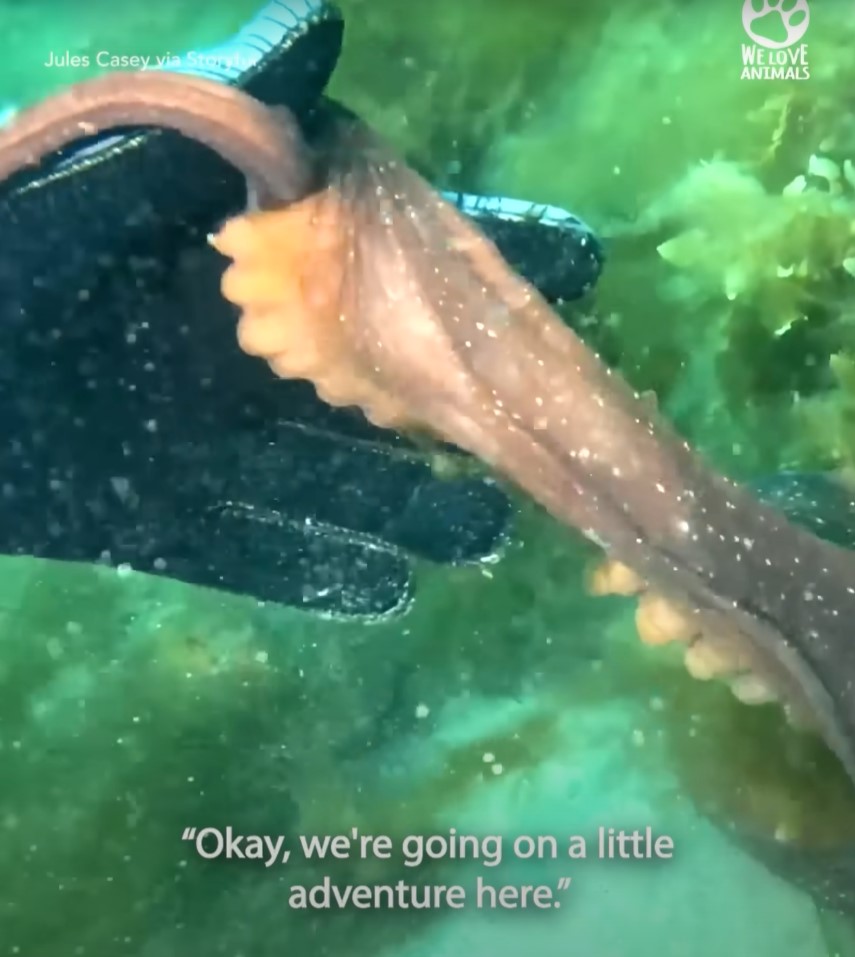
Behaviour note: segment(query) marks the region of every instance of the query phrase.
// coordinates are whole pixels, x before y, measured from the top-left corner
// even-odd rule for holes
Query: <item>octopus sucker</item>
[[[330,188],[288,207],[267,212],[254,212],[229,220],[210,241],[213,247],[233,261],[222,275],[221,293],[241,309],[237,333],[239,346],[249,354],[264,359],[278,377],[311,380],[321,399],[333,406],[359,405],[368,419],[380,427],[407,429],[414,418],[403,402],[377,384],[366,362],[348,340],[351,330],[343,306],[348,228],[341,200]]]
[[[639,601],[636,613],[636,627],[643,642],[649,645],[658,645],[681,641],[688,641],[697,634],[697,626],[690,609],[681,608],[678,604],[652,592],[645,592]]]
[[[745,704],[751,705],[768,704],[778,700],[778,693],[771,683],[754,674],[736,676],[730,683],[731,689],[736,697]]]
[[[737,636],[728,635],[722,636],[708,634],[699,636],[690,644],[685,653],[684,661],[689,674],[700,680],[707,680],[732,676],[748,670],[751,665],[750,656],[740,642]]]
[[[374,424],[406,430],[433,432],[440,398],[445,393],[451,406],[460,387],[473,397],[472,382],[444,334],[432,320],[428,297],[422,294],[423,278],[411,269],[420,248],[428,249],[420,233],[421,219],[410,215],[417,207],[388,211],[382,205],[386,199],[395,207],[401,202],[397,193],[381,197],[381,212],[375,215],[366,186],[382,167],[391,175],[399,170],[397,165],[360,166],[361,152],[330,172],[328,186],[318,194],[282,210],[250,214],[228,222],[210,242],[233,262],[223,275],[222,293],[242,309],[238,335],[242,349],[265,359],[278,376],[313,380],[320,397],[334,405],[358,405]],[[374,220],[378,215],[386,225],[378,234],[387,240],[381,245],[374,230],[371,249],[363,252],[363,219]],[[426,189],[434,213],[443,216],[453,208]],[[270,293],[279,287],[288,291],[279,311],[270,308]],[[474,229],[462,237],[466,245],[483,241]],[[311,342],[313,362],[300,361],[307,354],[306,342]],[[443,362],[432,362],[439,349]],[[495,269],[503,262],[497,253]]]
[[[642,642],[650,646],[676,643],[685,645],[683,660],[687,672],[698,681],[720,680],[726,682],[739,700],[747,705],[766,704],[779,700],[792,724],[805,725],[804,710],[799,703],[780,700],[786,696],[786,686],[776,684],[774,673],[765,673],[762,660],[753,651],[747,640],[736,632],[720,634],[700,631],[691,610],[667,597],[649,590],[633,570],[616,561],[606,560],[598,563],[588,573],[588,592],[596,596],[614,595],[639,596],[635,619],[636,629]]]
[[[621,562],[608,560],[597,562],[594,566],[588,569],[585,580],[586,590],[593,596],[605,596],[609,595],[632,596],[638,594],[645,589],[645,584],[637,573]]]

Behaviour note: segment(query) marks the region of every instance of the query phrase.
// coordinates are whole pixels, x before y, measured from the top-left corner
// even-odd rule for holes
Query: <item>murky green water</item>
[[[286,608],[130,572],[17,558],[0,561],[0,954],[28,957],[218,955],[264,957],[293,949],[309,955],[594,954],[612,957],[815,955],[855,953],[847,919],[831,914],[841,891],[855,901],[852,882],[826,883],[855,829],[855,804],[839,768],[813,738],[788,727],[776,706],[746,708],[722,686],[689,678],[678,655],[638,643],[628,599],[589,599],[581,587],[593,550],[521,500],[512,539],[496,561],[458,568],[419,566],[415,605],[403,616],[371,623],[331,621]],[[855,8],[845,2],[813,2],[808,32],[809,80],[743,80],[741,4],[664,3],[446,2],[417,6],[348,0],[345,50],[330,91],[378,127],[439,185],[558,204],[583,215],[608,243],[608,265],[595,293],[567,315],[637,387],[656,390],[662,410],[722,468],[744,479],[791,467],[814,471],[851,464],[855,178],[843,175],[855,147],[851,102]],[[287,906],[293,883],[393,883],[414,873],[399,861],[350,860],[273,865],[199,860],[183,829],[229,826],[244,834],[436,834],[557,835],[562,851],[555,861],[451,862],[417,869],[430,883],[572,883],[548,911],[297,911]],[[0,102],[21,106],[98,70],[44,68],[50,50],[150,55],[210,44],[230,35],[256,7],[247,1],[194,6],[161,0],[137,7],[4,2]],[[562,852],[569,834],[593,835],[598,827],[650,828],[673,839],[674,859],[658,862],[573,860]]]

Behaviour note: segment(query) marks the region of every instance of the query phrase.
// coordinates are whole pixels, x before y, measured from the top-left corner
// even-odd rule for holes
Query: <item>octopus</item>
[[[264,106],[245,93],[204,79],[165,73],[125,73],[80,83],[21,113],[0,135],[0,180],[12,177],[81,137],[127,127],[166,127],[206,145],[236,167],[246,178],[251,210],[228,221],[210,241],[231,263],[222,276],[222,294],[238,308],[237,339],[242,350],[268,363],[277,376],[310,380],[323,400],[335,406],[358,406],[375,426],[433,435],[478,457],[604,550],[606,563],[591,578],[592,591],[640,595],[638,626],[647,643],[684,642],[687,667],[697,677],[725,676],[742,701],[781,700],[794,718],[814,724],[855,783],[855,652],[850,623],[855,615],[855,554],[795,524],[780,510],[715,472],[662,418],[564,324],[537,290],[514,273],[491,242],[361,121],[333,103],[325,103],[306,131],[288,110]]]

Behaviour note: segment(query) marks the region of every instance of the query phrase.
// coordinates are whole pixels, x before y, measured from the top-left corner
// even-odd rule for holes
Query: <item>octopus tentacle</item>
[[[315,164],[294,118],[285,108],[270,109],[236,88],[200,77],[160,71],[109,74],[76,84],[19,113],[12,124],[0,130],[0,180],[43,161],[47,156],[78,140],[116,128],[150,126],[169,128],[205,144],[239,169],[266,201],[288,202],[306,195],[315,185]]]
[[[855,617],[855,556],[819,540],[715,473],[554,314],[539,294],[510,270],[493,245],[358,122],[343,119],[335,127],[327,189],[282,217],[282,249],[259,254],[266,213],[229,223],[213,243],[234,262],[224,277],[224,291],[242,308],[241,341],[282,375],[312,379],[323,397],[337,404],[359,404],[376,424],[399,427],[422,425],[476,454],[513,479],[557,517],[579,528],[658,592],[685,607],[697,634],[736,634],[787,700],[807,705],[855,782],[855,645],[848,626]],[[288,298],[278,306],[261,276],[261,262],[290,275]],[[299,227],[305,242],[298,248],[293,237]],[[325,239],[314,248],[312,237],[316,232]]]

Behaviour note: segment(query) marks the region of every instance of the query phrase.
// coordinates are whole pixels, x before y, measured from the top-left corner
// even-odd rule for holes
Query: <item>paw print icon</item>
[[[744,28],[749,37],[758,45],[771,49],[783,49],[798,43],[804,36],[810,23],[810,13],[807,0],[749,0],[744,0],[742,18]]]

